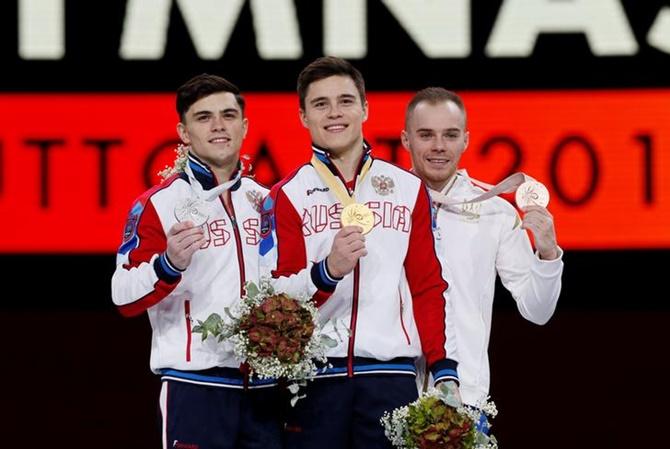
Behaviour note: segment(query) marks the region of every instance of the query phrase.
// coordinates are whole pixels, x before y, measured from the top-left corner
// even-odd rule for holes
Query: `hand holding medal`
[[[326,266],[328,273],[336,278],[340,278],[349,273],[354,269],[360,258],[367,255],[364,235],[370,232],[374,226],[374,216],[372,212],[366,205],[357,202],[317,156],[313,156],[311,162],[318,175],[344,207],[339,215],[342,228],[334,237],[330,253],[326,260]],[[369,157],[364,164],[357,178],[357,184],[363,179],[369,170],[372,161]]]

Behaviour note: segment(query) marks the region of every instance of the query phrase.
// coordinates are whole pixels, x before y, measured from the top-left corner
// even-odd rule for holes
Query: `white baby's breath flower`
[[[157,173],[163,180],[165,180],[176,174],[184,171],[188,160],[188,155],[189,147],[182,144],[179,144],[175,150],[176,156],[172,167],[167,166],[162,170]]]

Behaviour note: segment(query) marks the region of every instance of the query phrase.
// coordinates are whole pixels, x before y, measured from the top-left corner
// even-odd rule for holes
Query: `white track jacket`
[[[447,284],[442,275],[442,268],[435,252],[431,224],[430,200],[424,184],[414,174],[374,157],[370,170],[355,189],[356,202],[366,204],[374,214],[375,226],[365,237],[368,254],[360,259],[355,269],[340,280],[331,278],[325,266],[325,259],[330,252],[334,237],[341,227],[340,218],[342,206],[310,163],[303,165],[273,188],[263,207],[261,254],[262,273],[273,276],[276,290],[295,295],[303,292],[312,296],[318,306],[326,334],[337,340],[339,345],[329,350],[327,356],[346,360],[345,366],[335,366],[333,375],[354,375],[376,372],[397,372],[408,367],[407,363],[396,363],[398,358],[410,360],[409,369],[414,370],[412,361],[423,353],[436,380],[456,379],[456,345],[450,325],[446,294]],[[336,176],[338,182],[344,182],[325,150],[313,146],[314,153]],[[370,157],[368,146],[359,167]]]
[[[563,269],[562,250],[555,261],[544,261],[534,254],[526,231],[520,228],[520,219],[514,207],[503,198],[494,197],[479,203],[434,208],[436,227],[434,231],[437,251],[446,271],[445,276],[450,282],[449,297],[452,302],[459,356],[460,391],[464,402],[473,405],[481,398],[488,395],[490,381],[488,352],[496,274],[500,276],[502,283],[511,293],[522,316],[526,319],[537,324],[545,324],[553,314],[561,289],[561,277]],[[472,182],[464,170],[458,170],[453,186],[445,193],[449,199],[461,201],[469,200],[485,192]]]
[[[112,280],[112,298],[122,314],[131,316],[147,312],[153,329],[150,367],[156,374],[166,369],[194,371],[218,367],[239,368],[240,362],[223,345],[210,338],[202,342],[200,334],[192,335],[192,327],[196,320],[205,320],[213,311],[223,316],[225,307],[232,307],[242,296],[245,281],[258,281],[258,257],[260,205],[268,190],[249,178],[243,177],[227,191],[209,203],[212,211],[210,217],[204,227],[207,241],[193,256],[191,263],[183,273],[175,269],[166,256],[166,234],[176,222],[174,209],[179,199],[194,196],[188,177],[181,172],[141,195],[133,204],[125,228],[123,242],[117,254],[117,267]],[[206,191],[218,184],[213,174],[205,164],[193,155],[189,155],[189,162],[196,179]],[[232,206],[228,211],[224,205],[222,195],[230,195]]]

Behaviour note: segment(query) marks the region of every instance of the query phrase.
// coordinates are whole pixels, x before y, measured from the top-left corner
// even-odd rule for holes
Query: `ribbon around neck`
[[[350,195],[343,183],[338,181],[336,177],[322,161],[314,154],[310,162],[323,182],[328,186],[330,190],[340,202],[344,208],[345,207],[356,202],[354,197],[356,189],[362,182],[369,171],[372,162],[372,158],[368,157],[356,179],[356,183],[354,189],[354,195]]]
[[[203,189],[202,185],[198,182],[189,164],[187,163],[184,170],[190,180],[190,184],[195,193],[198,198],[208,202],[213,200],[236,184],[240,180],[244,167],[244,163],[240,160],[241,166],[236,175],[233,179],[223,183],[211,189],[207,190]]]

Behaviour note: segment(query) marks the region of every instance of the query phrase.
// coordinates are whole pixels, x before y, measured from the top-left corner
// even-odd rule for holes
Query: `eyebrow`
[[[457,131],[459,132],[463,131],[459,128],[457,127],[450,127],[452,128],[448,128],[445,130],[438,130],[438,132],[441,131],[445,131],[449,132],[450,131]],[[430,128],[420,128],[415,131],[417,132],[433,132],[436,131]]]
[[[312,104],[314,104],[321,101],[327,101],[328,99],[327,97],[323,96],[312,99],[309,103]]]
[[[213,113],[213,112],[209,110],[199,110],[201,111],[196,111],[192,114],[196,117],[210,115],[214,114]],[[224,113],[239,113],[239,111],[235,108],[227,108],[222,111]]]
[[[350,99],[354,99],[357,97],[353,94],[346,93],[338,96],[337,99],[345,99],[343,98]],[[322,96],[313,99],[309,101],[310,104],[314,104],[320,101],[327,101],[328,97],[324,96]]]

